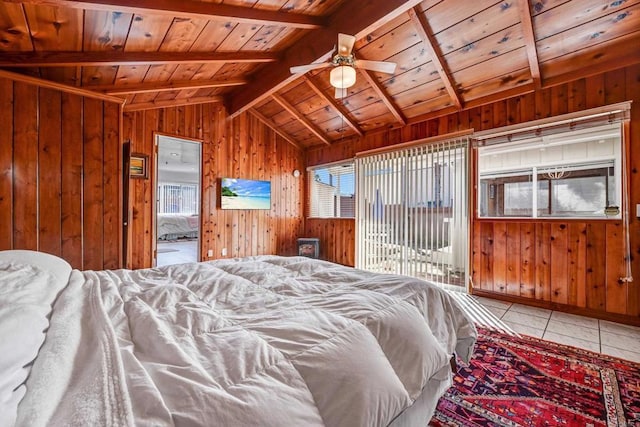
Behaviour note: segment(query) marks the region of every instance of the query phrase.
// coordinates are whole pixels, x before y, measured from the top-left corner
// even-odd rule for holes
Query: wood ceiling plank
[[[529,0],[517,0],[518,7],[520,11],[521,19],[521,26],[524,39],[527,56],[529,63],[530,70],[533,81],[536,88],[540,88],[541,84],[541,79],[538,55],[536,47],[535,37],[530,10]]]
[[[367,119],[360,122],[360,124],[364,131],[367,133],[373,130],[383,128],[389,128],[394,127],[398,124],[395,120],[394,116],[387,112],[387,113],[379,116],[367,118]]]
[[[351,112],[355,111],[368,105],[375,102],[379,101],[378,93],[371,86],[366,89],[353,95],[343,99],[343,103],[346,108]]]
[[[576,51],[551,61],[541,63],[541,69],[544,76],[543,87],[564,83],[615,69],[622,68],[640,62],[637,49],[629,49],[629,46],[640,46],[640,35],[636,32],[618,38],[609,43]],[[590,64],[586,68],[584,64]]]
[[[312,90],[315,93],[327,103],[331,106],[333,110],[337,113],[338,117],[346,123],[356,133],[360,136],[364,135],[358,126],[345,112],[345,108],[338,103],[333,96],[328,96],[316,83],[313,78],[303,77],[303,79]]]
[[[274,93],[272,96],[276,102],[280,104],[283,108],[298,120],[302,123],[319,139],[324,143],[331,146],[331,143],[323,133],[317,128],[315,124],[311,122],[308,118],[299,113],[294,107],[278,94]]]
[[[219,46],[233,30],[238,24],[231,22],[213,21],[209,21],[192,46],[190,51],[199,52],[214,52]]]
[[[76,10],[43,6],[36,6],[29,4],[25,4],[24,8],[28,22],[32,40],[36,51],[73,51],[82,49],[83,25],[83,14],[81,10]]]
[[[381,101],[379,101],[368,105],[360,109],[353,111],[353,115],[359,122],[364,121],[371,117],[375,117],[383,115],[389,113],[389,111],[385,104]]]
[[[146,93],[155,93],[163,91],[178,90],[194,90],[202,88],[207,88],[233,86],[242,85],[248,82],[243,79],[237,80],[229,80],[225,81],[217,80],[207,80],[203,81],[197,80],[172,81],[164,82],[149,82],[132,85],[121,85],[97,86],[90,88],[93,90],[98,90],[111,95],[135,94]]]
[[[167,32],[159,48],[159,51],[166,52],[182,52],[189,51],[196,40],[208,22],[206,19],[175,18]]]
[[[50,51],[46,52],[19,52],[3,53],[0,59],[0,66],[7,67],[36,67],[59,66],[75,66],[142,65],[166,64],[241,63],[248,63],[273,62],[277,60],[277,56],[271,53],[261,52],[213,52],[209,53],[203,52],[80,52],[67,51],[60,52]]]
[[[527,64],[523,64],[523,68],[506,73],[478,83],[468,87],[461,93],[466,103],[478,98],[484,97],[511,89],[515,87],[524,86],[532,83],[530,72]]]
[[[443,84],[453,103],[456,107],[461,108],[462,106],[460,98],[454,86],[454,82],[447,65],[442,57],[442,53],[432,33],[426,18],[424,14],[416,12],[415,8],[408,11],[410,19],[420,38],[423,42],[424,47],[430,56]]]
[[[230,116],[234,117],[246,109],[251,107],[297,78],[297,76],[292,76],[289,70],[291,66],[299,65],[328,59],[333,50],[337,33],[344,32],[354,35],[356,39],[365,35],[373,29],[381,26],[405,12],[420,2],[420,0],[370,0],[366,2],[342,2],[340,8],[328,18],[329,27],[306,34],[291,47],[285,51],[282,59],[276,64],[265,69],[260,78],[236,93],[232,98],[230,104]]]
[[[587,24],[589,26],[591,22],[602,17],[604,14],[623,13],[623,10],[640,3],[638,0],[612,1],[604,2],[600,0],[581,0],[579,1],[571,1],[564,3],[537,15],[533,19],[533,24],[538,41],[565,31],[569,29]]]
[[[166,65],[162,64],[163,65],[151,65],[145,77],[145,82],[161,82],[168,81],[171,77],[171,76],[175,71],[178,66],[177,64],[170,64]]]
[[[368,59],[375,60],[386,60],[401,51],[411,47],[420,42],[421,40],[414,27],[407,16],[404,15],[401,17],[404,22],[398,27],[390,29],[384,34],[373,41],[368,43],[361,48],[357,48],[356,55],[356,59],[361,56]],[[389,27],[386,25],[377,31],[385,30]]]
[[[467,68],[458,72],[453,73],[453,79],[457,82],[460,93],[464,93],[466,89],[482,82],[493,78],[497,75],[503,75],[529,66],[525,48],[523,47],[502,55],[498,57],[492,58],[486,61]]]
[[[419,41],[418,43],[400,52],[399,52],[387,59],[387,61],[394,62],[397,64],[396,73],[390,78],[396,78],[406,72],[417,69],[419,67],[423,67],[431,63],[431,59],[425,50],[422,41]],[[385,81],[390,79],[388,74],[373,72],[380,81]],[[430,70],[437,74],[435,67]]]
[[[263,27],[256,24],[238,24],[218,47],[216,50],[221,51],[233,52],[238,51]]]
[[[449,96],[440,80],[435,80],[421,85],[417,85],[411,89],[395,95],[394,99],[396,103],[402,111],[411,106],[425,102],[434,97]]]
[[[275,26],[262,26],[239,50],[254,51],[278,51],[277,44],[291,34],[293,30]]]
[[[397,122],[402,124],[406,124],[406,120],[403,114],[398,107],[385,88],[375,77],[369,70],[361,70],[361,74],[370,85],[371,87],[388,110],[394,117]]]
[[[470,2],[469,0],[448,0],[439,2],[430,7],[427,5],[421,8],[421,11],[426,11],[431,29],[434,33],[438,33],[457,24],[466,19],[481,12],[486,9],[490,8],[496,4],[496,0],[475,0]]]
[[[520,16],[518,8],[511,2],[500,2],[470,17],[459,23],[440,32],[435,33],[435,37],[443,55],[445,55],[457,49],[468,49],[472,48],[474,42],[492,34],[519,23],[520,21]],[[427,18],[429,22],[433,19],[429,14]]]
[[[124,50],[128,52],[154,52],[158,50],[173,21],[173,17],[167,16],[157,16],[145,13],[136,13],[133,18],[125,46]]]
[[[175,100],[167,100],[144,103],[140,103],[126,104],[123,108],[124,112],[138,111],[161,108],[165,108],[188,105],[193,105],[207,103],[214,103],[223,101],[222,97],[206,97],[204,98],[191,98]]]
[[[531,5],[531,16],[535,16],[548,11],[565,3],[572,1],[573,0],[547,0],[545,1],[537,1]]]
[[[112,84],[115,82],[115,78],[118,68],[117,66],[83,66],[82,69],[82,86],[87,87],[93,85],[101,85]]]
[[[435,96],[432,98],[419,103],[408,106],[407,108],[403,110],[407,117],[409,123],[412,118],[439,110],[447,108],[453,108],[454,111],[459,111],[459,108],[457,106],[453,105],[451,100],[446,94],[443,96]]]
[[[142,82],[149,68],[149,65],[135,65],[133,66],[119,66],[116,75],[115,80],[115,84],[136,84]]]
[[[225,4],[186,0],[175,1],[169,0],[84,0],[80,1],[72,0],[6,0],[4,1],[77,9],[105,10],[109,11],[116,10],[124,12],[137,13],[142,11],[156,15],[211,20],[231,20],[235,22],[263,25],[273,24],[281,26],[308,29],[320,28],[324,26],[323,20],[313,16],[254,8],[242,7]]]
[[[249,110],[249,113],[255,116],[259,120],[276,133],[292,145],[299,149],[303,147],[290,137],[290,136],[279,129],[279,127],[268,118],[266,117],[257,110],[253,108]]]
[[[537,48],[539,53],[540,61],[545,62],[558,57],[607,42],[625,35],[640,31],[640,2],[632,6],[601,17],[588,23],[568,30],[546,38],[537,43]]]
[[[451,71],[455,72],[509,52],[525,45],[521,25],[517,24],[505,29],[473,43],[468,49],[460,49],[445,55],[445,59]]]
[[[357,51],[373,43],[373,48],[380,47],[383,43],[379,40],[383,37],[394,30],[401,33],[405,30],[401,27],[406,24],[408,20],[407,16],[402,14],[380,27],[373,29],[364,36],[355,41],[354,48]]]
[[[84,14],[84,32],[83,51],[112,51],[123,50],[133,18],[133,14],[129,14],[117,12],[111,12],[87,10]]]
[[[24,11],[21,5],[17,4],[11,4],[0,1],[0,51],[30,51],[34,49]]]
[[[79,79],[82,79],[77,74],[77,68],[63,67],[59,68],[53,67],[45,68],[40,70],[40,74],[43,79],[49,80],[62,83],[73,86],[79,86]]]

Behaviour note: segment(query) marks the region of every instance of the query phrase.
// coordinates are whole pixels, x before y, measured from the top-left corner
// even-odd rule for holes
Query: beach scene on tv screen
[[[270,181],[263,181],[240,179],[223,178],[221,185],[221,209],[270,209],[270,189],[271,185]]]

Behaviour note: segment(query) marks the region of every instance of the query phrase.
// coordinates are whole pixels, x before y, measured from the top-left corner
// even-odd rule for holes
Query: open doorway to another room
[[[156,257],[156,265],[159,266],[199,261],[200,214],[201,210],[201,144],[195,141],[161,135],[157,135],[157,139],[156,214],[156,234],[157,238]]]

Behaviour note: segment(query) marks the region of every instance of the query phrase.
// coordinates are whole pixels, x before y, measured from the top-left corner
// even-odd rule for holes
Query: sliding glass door
[[[356,260],[357,267],[370,271],[402,274],[429,280],[461,290],[466,289],[468,264],[468,166],[467,162],[468,142],[466,138],[456,139],[358,157],[356,161],[357,175],[357,221]]]

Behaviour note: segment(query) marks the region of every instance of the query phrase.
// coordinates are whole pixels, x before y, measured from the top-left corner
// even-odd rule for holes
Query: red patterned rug
[[[470,366],[460,366],[454,378],[454,384],[440,400],[435,414],[429,425],[437,427],[533,426],[610,427],[619,426],[640,427],[640,364],[525,336],[513,336],[478,327],[479,336]]]

